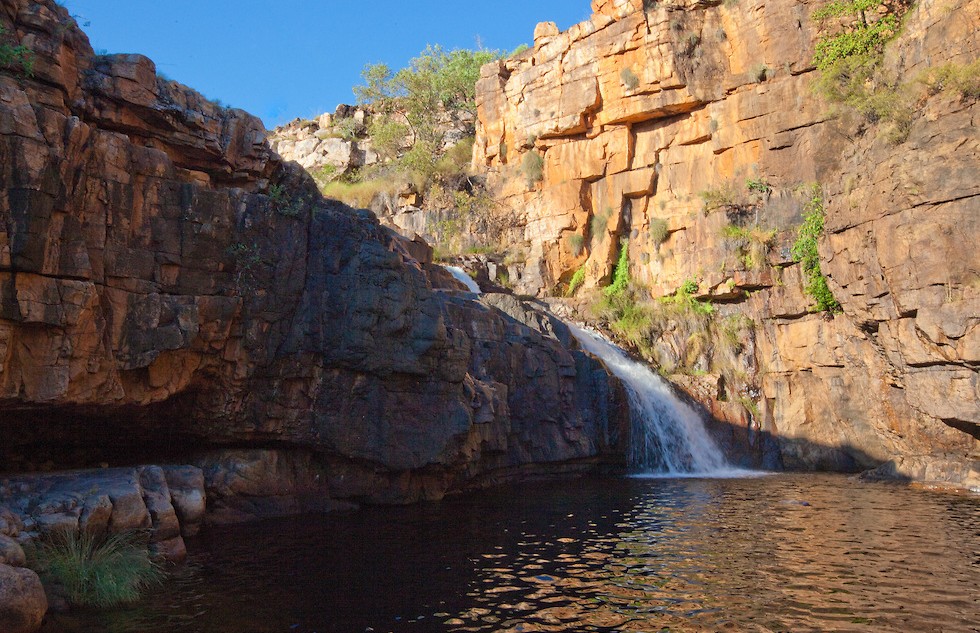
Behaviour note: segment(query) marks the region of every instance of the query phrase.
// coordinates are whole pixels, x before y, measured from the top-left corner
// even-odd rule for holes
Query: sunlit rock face
[[[742,313],[753,321],[740,335],[734,378],[721,382],[706,351],[674,377],[749,443],[776,437],[786,467],[858,470],[891,461],[894,475],[978,485],[980,327],[980,255],[972,243],[980,228],[976,98],[942,90],[916,102],[906,140],[820,99],[813,88],[818,75],[812,62],[819,27],[811,14],[823,3],[780,0],[717,3],[621,1],[593,2],[593,17],[563,33],[547,23],[535,29],[535,46],[518,57],[485,66],[478,87],[478,127],[473,166],[486,173],[528,254],[522,269],[508,275],[518,292],[544,295],[564,292],[576,271],[584,271],[582,292],[609,283],[622,244],[628,244],[630,275],[655,298],[671,294],[689,280],[697,282],[697,296],[714,302],[719,318]],[[976,61],[980,48],[975,28],[980,8],[975,0],[948,3],[926,0],[912,8],[900,37],[889,45],[883,72],[911,81],[927,68]],[[827,229],[819,244],[823,270],[844,313],[814,314],[791,250],[812,183],[822,187]],[[682,365],[689,346],[667,330],[655,344],[655,359]],[[725,231],[732,226],[773,235],[765,248]],[[543,164],[539,179],[532,170],[535,160]]]
[[[240,110],[222,108],[189,89],[157,76],[153,62],[138,55],[97,56],[64,8],[52,2],[4,1],[0,7],[0,25],[36,54],[32,77],[11,68],[0,72],[0,384],[0,470],[9,471],[142,463],[196,463],[224,500],[240,490],[279,497],[315,492],[321,499],[408,502],[522,474],[524,468],[585,467],[621,454],[619,430],[626,417],[620,390],[595,361],[469,297],[433,290],[431,250],[384,229],[371,214],[321,199],[310,177],[269,149],[260,120]],[[235,479],[235,457],[224,448],[240,450],[247,485]]]

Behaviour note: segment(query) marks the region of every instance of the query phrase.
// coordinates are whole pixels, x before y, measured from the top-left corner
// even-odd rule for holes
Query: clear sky
[[[450,49],[483,47],[510,51],[522,43],[532,43],[534,26],[541,21],[555,21],[562,30],[590,17],[590,0],[375,0],[371,2],[344,0],[62,0],[89,37],[96,52],[145,54],[155,61],[160,72],[230,106],[243,108],[262,118],[267,127],[332,110],[340,103],[354,103],[351,87],[360,83],[360,72],[366,64],[384,62],[398,70],[431,43]]]

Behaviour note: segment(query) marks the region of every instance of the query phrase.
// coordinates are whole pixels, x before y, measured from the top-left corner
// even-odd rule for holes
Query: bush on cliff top
[[[436,146],[441,144],[442,136],[438,128],[440,115],[445,112],[475,116],[475,88],[482,65],[501,57],[500,51],[456,49],[448,52],[439,46],[430,45],[418,56],[410,60],[408,67],[395,72],[385,64],[367,65],[362,73],[364,84],[353,88],[359,103],[371,105],[381,119],[402,116],[414,143],[429,142]]]
[[[79,532],[58,531],[32,551],[32,559],[43,577],[64,586],[69,602],[76,605],[106,607],[137,600],[148,587],[163,580],[163,570],[149,557],[145,534],[138,532],[104,535],[84,530]]]

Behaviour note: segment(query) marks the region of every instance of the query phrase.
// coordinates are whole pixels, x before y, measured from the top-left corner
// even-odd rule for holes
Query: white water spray
[[[450,272],[451,275],[466,286],[470,292],[477,294],[483,293],[478,285],[462,268],[455,266],[444,266],[445,269]]]
[[[708,476],[712,477],[743,476],[751,473],[731,466],[708,433],[700,416],[676,395],[665,381],[648,367],[629,358],[625,352],[598,333],[569,325],[573,334],[585,350],[600,358],[611,372],[623,381],[628,393],[631,415],[633,420],[630,453],[630,466],[636,475],[669,476]]]

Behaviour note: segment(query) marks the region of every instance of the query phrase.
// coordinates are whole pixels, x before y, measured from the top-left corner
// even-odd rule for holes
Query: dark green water
[[[190,562],[174,573],[169,583],[142,603],[106,613],[61,616],[48,624],[45,633],[216,633],[412,631],[980,631],[980,498],[866,483],[835,476],[780,475],[753,479],[707,480],[586,479],[514,486],[431,504],[400,508],[371,508],[348,514],[269,521],[257,525],[211,530],[189,542]]]

